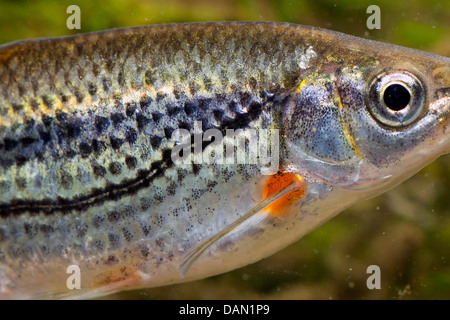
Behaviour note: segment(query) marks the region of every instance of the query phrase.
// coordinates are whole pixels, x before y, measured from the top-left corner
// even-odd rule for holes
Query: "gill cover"
[[[348,125],[345,121],[344,109],[338,85],[338,77],[334,74],[320,74],[314,73],[301,81],[296,89],[293,98],[286,108],[283,116],[283,120],[286,132],[286,141],[288,149],[291,153],[293,162],[298,171],[307,176],[327,180],[338,180],[342,182],[347,178],[351,179],[358,173],[354,171],[355,166],[361,159],[361,155],[349,130]]]

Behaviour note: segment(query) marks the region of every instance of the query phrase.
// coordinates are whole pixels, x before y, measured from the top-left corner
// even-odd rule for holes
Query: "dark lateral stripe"
[[[144,170],[140,172],[137,178],[115,185],[108,186],[102,189],[97,189],[86,195],[72,199],[68,199],[60,198],[55,200],[47,199],[36,201],[12,200],[10,204],[0,204],[0,216],[17,215],[27,212],[31,214],[37,214],[41,212],[47,214],[51,214],[57,211],[64,213],[68,213],[74,210],[82,211],[92,206],[97,205],[109,200],[116,200],[122,197],[136,192],[143,188],[147,188],[154,179],[163,175],[164,171],[170,167],[173,163],[170,158],[163,161],[154,162],[151,166],[150,170]]]

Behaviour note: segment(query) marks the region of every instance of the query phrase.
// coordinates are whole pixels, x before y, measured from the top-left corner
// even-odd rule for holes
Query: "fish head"
[[[292,92],[292,99],[283,112],[283,120],[290,171],[297,172],[315,181],[322,181],[353,190],[364,190],[370,195],[376,195],[402,182],[441,155],[450,151],[450,59],[406,48],[365,40],[334,39],[335,46],[326,53],[324,62],[304,76]]]

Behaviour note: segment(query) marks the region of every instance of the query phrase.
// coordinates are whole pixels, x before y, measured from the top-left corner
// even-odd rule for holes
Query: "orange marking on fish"
[[[288,172],[281,172],[281,171],[271,176],[266,183],[263,191],[264,199],[283,189],[294,183],[296,183],[298,187],[293,190],[271,204],[267,208],[272,214],[277,215],[282,214],[286,212],[287,207],[291,206],[294,202],[302,198],[304,194],[305,190],[305,184],[304,180],[300,175]]]
[[[140,273],[125,267],[115,269],[102,273],[101,278],[94,286],[100,292],[110,292],[134,286],[140,283],[141,279]]]

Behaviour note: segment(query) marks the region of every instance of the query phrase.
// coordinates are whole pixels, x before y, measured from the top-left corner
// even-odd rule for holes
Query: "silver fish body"
[[[72,37],[23,41],[0,47],[0,139],[3,151],[0,157],[0,298],[87,297],[119,290],[164,285],[201,278],[228,271],[261,259],[294,242],[352,204],[383,192],[403,181],[442,154],[449,152],[450,59],[396,46],[370,41],[316,28],[276,23],[207,23],[203,24],[167,25],[114,30]],[[226,144],[265,130],[278,134],[278,154],[275,161],[262,166],[260,153],[254,163],[206,163],[206,156],[225,147],[208,139],[198,139],[198,124],[203,130],[214,129],[223,135]],[[269,183],[278,179],[276,171],[300,178],[302,195],[275,200],[263,206],[248,219],[210,244],[180,272],[187,253],[222,231],[270,197],[267,192]],[[173,163],[173,149],[182,142],[173,138],[173,132],[182,128],[191,134],[193,157],[185,164]],[[75,264],[81,269],[81,290],[70,290],[67,286],[67,267]],[[410,97],[407,105],[394,105],[406,94]],[[267,169],[275,162],[276,170],[268,176]],[[251,142],[244,147],[247,156],[251,149]],[[226,137],[232,130],[236,138]]]

